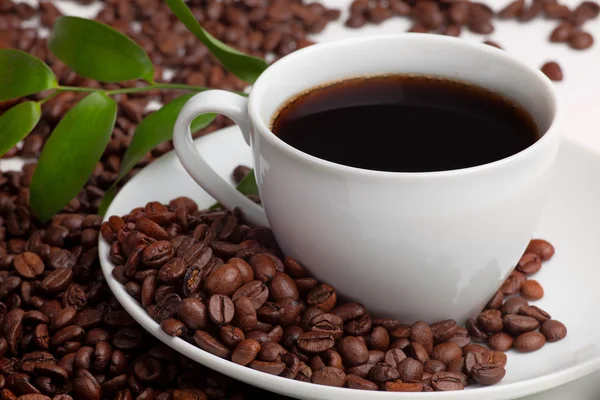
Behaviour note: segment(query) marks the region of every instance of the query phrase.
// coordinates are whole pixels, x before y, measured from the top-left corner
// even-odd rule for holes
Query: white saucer
[[[468,389],[462,392],[412,393],[368,392],[315,385],[273,376],[240,366],[212,355],[178,338],[172,338],[162,332],[159,326],[111,275],[113,266],[108,259],[109,245],[101,239],[99,246],[102,269],[112,291],[127,311],[148,331],[173,348],[207,367],[239,380],[274,392],[305,399],[404,399],[408,398],[431,399],[490,400],[515,399],[559,386],[600,369],[600,323],[597,306],[600,302],[598,255],[598,246],[600,235],[600,182],[597,177],[600,170],[600,157],[569,141],[562,144],[546,210],[535,236],[551,240],[557,249],[554,257],[535,278],[542,283],[546,291],[546,297],[535,304],[549,311],[553,317],[565,323],[569,330],[568,337],[559,343],[549,344],[536,353],[526,354],[509,353],[506,378],[499,384],[491,387]],[[173,151],[144,169],[121,190],[109,209],[107,215],[124,215],[134,208],[151,201],[168,202],[177,196],[187,196],[194,199],[200,207],[210,206],[215,201],[186,174]],[[228,178],[237,164],[252,165],[250,151],[236,127],[230,127],[196,140],[198,149],[219,174]],[[577,393],[571,393],[574,399],[583,400]],[[551,398],[543,395],[544,400]]]

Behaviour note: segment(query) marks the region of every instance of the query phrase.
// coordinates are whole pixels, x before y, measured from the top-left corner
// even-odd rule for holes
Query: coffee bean
[[[388,381],[392,381],[398,379],[400,375],[397,369],[391,366],[384,363],[377,363],[370,368],[368,375],[369,379],[377,383],[383,383]]]
[[[331,334],[326,332],[318,331],[310,331],[301,334],[297,340],[297,344],[298,348],[305,352],[310,353],[319,353],[329,349],[333,348],[335,342]],[[367,355],[368,358],[368,352]]]
[[[346,387],[353,389],[366,390],[378,390],[378,385],[368,380],[355,375],[347,375],[346,380]]]
[[[245,339],[237,345],[232,353],[232,361],[237,364],[243,365],[247,365],[251,362],[254,361],[257,355],[261,348],[261,346],[259,342],[253,339]]]
[[[198,347],[212,354],[222,358],[226,358],[229,354],[229,350],[215,338],[207,332],[198,330],[194,334],[194,341]]]
[[[233,318],[235,309],[234,303],[229,297],[222,295],[215,294],[210,298],[208,306],[208,312],[210,320],[214,323],[218,325],[222,325],[230,323]]]
[[[356,336],[360,336],[368,334],[371,331],[373,322],[371,316],[368,314],[366,314],[355,320],[350,320],[344,324],[344,331],[348,334]]]
[[[286,273],[277,272],[274,278],[268,283],[269,292],[273,298],[273,300],[277,302],[287,298],[299,299],[299,293],[296,285],[292,279]]]
[[[487,364],[477,364],[471,369],[470,376],[474,381],[483,385],[492,385],[497,383],[501,381],[504,377],[506,373],[503,367],[501,367],[495,364]]]
[[[546,343],[546,339],[542,333],[536,331],[524,333],[515,338],[513,344],[513,348],[518,351],[523,353],[532,352],[540,349]]]
[[[495,333],[501,331],[503,328],[503,324],[502,315],[500,311],[491,309],[483,311],[478,317],[477,320],[478,325],[485,331],[489,333]]]
[[[528,300],[538,300],[542,298],[544,294],[544,291],[541,285],[537,281],[533,280],[527,280],[522,284],[521,289],[521,293],[520,293],[522,297]]]
[[[457,333],[459,327],[455,320],[444,320],[435,323],[430,326],[431,331],[433,336],[434,343],[437,344],[448,341],[451,338]]]
[[[235,300],[240,297],[248,297],[251,301],[255,309],[259,309],[266,301],[269,295],[269,290],[265,284],[258,280],[254,280],[249,282],[245,284],[236,291],[232,296],[232,300],[236,301]]]
[[[420,343],[425,349],[429,354],[433,349],[433,335],[429,326],[425,322],[419,321],[413,325],[411,329],[410,340],[414,342]]]
[[[48,274],[41,284],[41,289],[48,293],[57,293],[66,289],[71,282],[73,278],[73,270],[70,268],[58,268]]]
[[[279,375],[284,371],[286,367],[283,362],[268,362],[255,360],[251,362],[248,366],[253,369],[266,373],[273,375]]]
[[[554,255],[555,251],[554,247],[548,242],[542,239],[532,239],[528,245],[525,253],[533,253],[538,255],[542,260],[542,261],[546,261],[550,259]]]
[[[40,257],[37,254],[29,252],[25,252],[18,255],[13,259],[13,264],[17,272],[22,277],[26,279],[33,279],[40,275],[44,270],[44,264]]]
[[[445,343],[441,343],[435,346],[431,354],[432,359],[438,360],[447,365],[452,361],[456,359],[461,357],[463,353],[462,349],[456,344],[451,342],[447,342]]]
[[[331,311],[335,305],[337,300],[337,294],[334,288],[327,284],[322,283],[314,287],[306,296],[306,303],[311,306],[315,306],[326,312]],[[338,315],[344,320],[346,320],[340,315]]]
[[[538,322],[542,323],[548,321],[546,320],[551,319],[551,317],[548,313],[541,309],[535,306],[526,306],[520,308],[519,313],[521,315],[523,315],[535,318]]]
[[[550,41],[556,43],[567,42],[571,36],[575,28],[569,23],[567,22],[563,22],[557,26],[552,32],[549,38]]]
[[[412,342],[404,349],[405,351],[408,355],[422,363],[424,363],[429,359],[429,355],[426,349],[420,343],[416,342]]]
[[[459,373],[447,372],[440,372],[432,375],[430,380],[431,384],[434,390],[439,391],[450,391],[463,390],[464,386],[463,382],[465,382],[466,378],[463,374]]]
[[[338,346],[338,350],[346,366],[350,367],[362,364],[368,361],[369,354],[368,349],[366,345],[355,337],[353,336],[346,336],[340,340]]]
[[[174,336],[179,337],[183,336],[186,332],[185,325],[180,321],[173,318],[169,318],[162,321],[160,325],[163,331],[170,336]]]
[[[431,359],[427,361],[424,366],[424,372],[426,372],[432,374],[439,372],[443,372],[447,369],[443,362],[436,360]]]
[[[509,314],[504,316],[503,321],[504,328],[506,332],[514,336],[520,335],[522,333],[532,331],[539,327],[539,322],[534,318],[526,316],[513,314]]]
[[[540,270],[542,265],[540,257],[534,253],[527,253],[522,256],[517,265],[517,270],[527,275],[531,275],[534,274]],[[544,72],[543,69],[542,67],[542,72]]]
[[[399,374],[399,378],[404,382],[409,381],[417,381],[421,380],[424,370],[422,363],[412,358],[405,358],[399,363],[398,363],[396,368]]]
[[[567,329],[564,324],[556,320],[548,320],[543,323],[540,329],[540,333],[544,335],[544,336],[548,342],[556,342],[565,338],[567,334]]]
[[[314,331],[323,331],[331,334],[335,341],[341,338],[343,334],[342,325],[342,319],[334,314],[326,313],[321,313],[311,318],[311,319],[308,325],[308,329]]]
[[[503,294],[507,296],[517,294],[520,290],[521,286],[526,279],[525,275],[520,272],[515,270],[516,271],[512,271],[510,275],[503,284],[501,288]]]
[[[514,297],[509,299],[502,305],[501,309],[502,315],[511,314],[517,314],[524,307],[528,306],[527,300],[522,297]]]
[[[86,369],[81,369],[77,371],[74,383],[73,384],[73,393],[76,398],[83,398],[91,400],[100,400],[102,397],[102,389],[100,385],[94,377]]]
[[[236,266],[229,264],[225,264],[210,274],[206,280],[205,287],[209,294],[217,294],[226,296],[230,296],[243,285],[243,279],[240,271]]]
[[[513,344],[513,339],[508,333],[500,332],[493,335],[488,339],[487,343],[490,348],[497,351],[505,352],[511,349]]]

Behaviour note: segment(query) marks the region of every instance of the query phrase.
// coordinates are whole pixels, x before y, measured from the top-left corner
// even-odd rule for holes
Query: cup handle
[[[193,96],[182,108],[174,126],[173,139],[174,147],[179,158],[185,169],[196,182],[222,205],[229,209],[239,207],[244,214],[246,220],[251,224],[261,226],[269,226],[267,218],[263,208],[246,197],[218,175],[199,153],[194,144],[190,128],[192,121],[199,115],[209,113],[218,113],[229,117],[238,125],[247,144],[250,145],[251,123],[247,110],[247,98],[224,90],[209,90]]]

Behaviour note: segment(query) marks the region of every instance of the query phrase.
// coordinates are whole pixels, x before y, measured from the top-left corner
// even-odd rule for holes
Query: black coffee
[[[286,143],[313,156],[344,165],[379,171],[418,172],[449,170],[476,166],[505,158],[519,152],[534,143],[540,136],[538,128],[530,115],[520,106],[489,90],[461,82],[435,77],[404,75],[356,78],[313,89],[301,95],[283,107],[273,120],[272,131]]]

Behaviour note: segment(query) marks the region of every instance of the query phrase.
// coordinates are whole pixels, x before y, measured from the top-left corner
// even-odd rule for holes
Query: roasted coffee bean
[[[366,314],[357,319],[351,320],[345,323],[343,328],[346,333],[355,336],[360,336],[368,334],[371,331],[373,322],[371,316],[368,314]]]
[[[535,318],[538,322],[543,323],[552,318],[551,317],[551,316],[546,312],[538,307],[534,306],[524,306],[519,309],[519,314]]]
[[[568,22],[563,22],[556,27],[551,33],[549,40],[556,43],[567,42],[571,36],[574,31],[574,28],[572,24]]]
[[[493,335],[488,339],[487,343],[490,348],[497,351],[505,352],[511,349],[513,344],[513,337],[508,334],[503,332],[500,332]]]
[[[370,367],[368,373],[369,379],[377,383],[382,383],[395,380],[399,378],[399,373],[397,369],[391,366],[384,363],[378,363]]]
[[[467,382],[466,376],[464,374],[452,372],[440,372],[432,375],[430,381],[431,381],[431,385],[435,391],[450,391],[463,390],[466,382]]]
[[[41,258],[37,254],[29,252],[25,252],[18,255],[13,259],[13,264],[18,274],[22,277],[26,279],[33,279],[40,275],[44,270],[44,264]]]
[[[235,347],[241,342],[245,339],[244,332],[240,329],[231,325],[223,325],[219,330],[219,335],[221,340],[226,346],[230,347]]]
[[[400,379],[405,382],[410,381],[418,381],[422,378],[424,370],[423,363],[409,357],[404,359],[397,364],[396,369],[398,371]]]
[[[353,389],[366,390],[378,390],[378,385],[368,380],[355,375],[347,375],[346,380],[346,387]]]
[[[525,275],[520,272],[515,270],[510,275],[506,280],[502,286],[501,289],[504,295],[508,295],[507,296],[516,294],[521,290],[521,286],[526,280]]]
[[[432,359],[440,361],[446,365],[447,365],[454,360],[461,357],[463,353],[462,349],[456,344],[451,342],[444,342],[446,343],[441,343],[435,346],[431,354]]]
[[[563,79],[563,75],[562,70],[559,64],[555,62],[546,62],[541,68],[541,70],[550,80],[555,81],[562,81]]]
[[[424,372],[426,372],[432,374],[439,372],[443,372],[446,370],[446,366],[441,361],[435,360],[431,359],[433,360],[428,360],[424,365]]]
[[[484,311],[478,316],[477,321],[478,325],[485,331],[489,333],[495,333],[501,331],[503,328],[503,322],[501,312],[497,310],[490,309]]]
[[[229,297],[218,294],[214,294],[210,299],[208,305],[208,313],[210,320],[214,323],[218,325],[224,325],[230,323],[234,316],[235,307],[233,301]]]
[[[48,293],[57,293],[62,291],[66,289],[71,282],[73,278],[73,270],[70,268],[59,268],[51,271],[41,283],[41,289]]]
[[[226,358],[229,354],[229,350],[221,343],[215,338],[207,332],[198,330],[194,334],[194,341],[198,347],[212,354],[222,358]]]
[[[334,314],[327,313],[323,313],[315,316],[311,319],[308,325],[309,330],[318,331],[323,331],[331,334],[336,341],[341,338],[343,334],[342,325],[342,319]]]
[[[258,359],[262,361],[266,361],[270,362],[279,361],[281,360],[281,356],[287,352],[282,346],[275,342],[271,341],[263,342],[258,355]]]
[[[244,331],[249,331],[257,327],[257,313],[251,300],[244,296],[240,296],[234,302],[234,311],[235,325]],[[281,317],[281,309],[275,306],[274,309],[267,307],[259,309],[263,318],[266,316],[272,316],[274,320],[279,320]]]
[[[434,343],[436,344],[448,341],[451,338],[457,333],[459,327],[455,320],[445,320],[432,324],[430,327],[433,337]]]
[[[422,363],[425,363],[429,358],[429,354],[423,345],[417,342],[411,342],[404,350],[409,356],[417,360]]]
[[[337,293],[333,287],[327,284],[321,283],[323,284],[319,284],[310,290],[306,296],[306,303],[311,306],[315,306],[319,308],[325,312],[331,311],[335,305],[337,300]],[[341,317],[345,321],[344,317],[338,313],[334,312],[332,313]]]
[[[503,317],[503,322],[504,330],[508,333],[514,336],[518,336],[522,333],[531,331],[536,330],[539,326],[539,322],[535,318],[521,315],[513,314],[508,314]]]
[[[411,327],[410,338],[411,341],[419,343],[424,347],[428,354],[433,350],[433,335],[429,326],[425,323],[421,321],[418,321]]]
[[[543,334],[547,342],[556,342],[566,337],[567,333],[567,329],[564,324],[556,320],[548,320],[544,322],[540,328],[540,333]]]
[[[502,305],[501,309],[502,315],[511,314],[518,314],[521,308],[529,306],[527,300],[522,297],[514,297],[509,299]]]
[[[208,314],[207,309],[203,302],[199,299],[193,298],[185,298],[179,304],[177,314],[178,318],[185,324],[185,326],[191,330],[198,330],[205,329],[208,325]]]
[[[501,381],[504,377],[506,373],[505,369],[495,364],[487,364],[477,364],[471,368],[470,375],[469,375],[474,381],[483,385],[492,385],[497,383]]]
[[[185,325],[180,321],[176,319],[172,318],[164,319],[160,324],[161,328],[164,332],[170,336],[174,336],[179,337],[185,335],[186,331]]]
[[[335,342],[331,334],[321,331],[310,331],[301,334],[297,340],[297,345],[299,349],[305,352],[310,353],[319,353],[329,349],[333,348]],[[367,356],[368,358],[368,351]]]
[[[521,296],[528,300],[538,300],[542,298],[544,294],[543,287],[537,281],[533,280],[526,280],[521,287]]]
[[[536,351],[543,347],[546,342],[545,336],[542,333],[535,331],[524,333],[515,338],[513,344],[513,348],[518,351],[523,353]]]
[[[528,245],[525,253],[533,253],[538,255],[542,260],[542,261],[546,261],[550,259],[554,254],[555,250],[553,246],[548,242],[544,240],[540,239],[532,239]]]
[[[259,342],[253,339],[245,339],[238,344],[233,351],[231,357],[232,361],[237,364],[243,365],[247,365],[251,362],[254,361],[257,356],[259,351],[261,350],[261,346]]]
[[[266,373],[274,375],[279,375],[284,371],[286,367],[283,362],[268,362],[255,360],[251,362],[248,366],[253,369]]]
[[[240,271],[236,266],[229,264],[225,264],[211,273],[208,277],[205,283],[205,287],[209,294],[217,294],[227,296],[233,295],[243,284],[243,279]]]
[[[142,255],[142,261],[144,265],[154,268],[157,268],[161,266],[169,260],[174,257],[175,253],[171,242],[165,240],[161,240],[150,244],[144,248]]]
[[[269,290],[265,284],[257,280],[249,282],[245,284],[237,290],[232,296],[232,300],[236,301],[235,300],[240,297],[247,297],[251,300],[253,305],[255,309],[259,309],[266,301],[269,295]]]
[[[522,256],[517,265],[517,270],[527,275],[531,275],[534,274],[540,270],[542,265],[542,260],[537,254],[533,253],[527,253]]]
[[[367,343],[369,348],[375,350],[379,350],[384,351],[388,349],[390,341],[390,338],[388,332],[385,328],[381,327],[375,327],[367,339]]]
[[[186,271],[186,265],[183,259],[178,257],[174,257],[162,266],[159,271],[158,276],[161,282],[168,284],[174,284],[180,281],[183,277]]]
[[[344,365],[351,367],[365,363],[368,360],[369,356],[368,348],[364,343],[353,336],[346,336],[339,341],[338,347],[338,351],[344,362]]]

